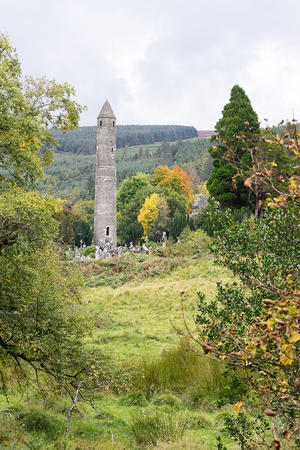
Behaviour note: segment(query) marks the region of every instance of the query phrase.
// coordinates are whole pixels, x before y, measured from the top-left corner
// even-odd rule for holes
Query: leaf
[[[269,330],[272,329],[272,328],[275,323],[275,319],[271,318],[273,319],[269,319],[266,323],[267,327]]]
[[[290,338],[287,340],[291,343],[294,343],[299,341],[300,339],[300,334],[293,329],[291,329]]]
[[[240,401],[238,402],[234,405],[233,410],[235,413],[239,414],[244,407],[245,406],[245,402],[244,401]]]
[[[280,363],[285,366],[292,364],[294,360],[293,350],[293,346],[286,344],[287,345],[283,345],[281,349],[280,359]]]
[[[270,164],[274,167],[277,167],[277,164],[274,162],[273,162]]]
[[[244,186],[251,189],[252,187],[252,180],[255,175],[255,174],[251,176],[244,181]]]

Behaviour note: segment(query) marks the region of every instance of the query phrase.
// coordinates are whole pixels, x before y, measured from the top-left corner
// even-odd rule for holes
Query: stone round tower
[[[96,162],[95,195],[94,234],[94,245],[103,246],[109,242],[114,248],[116,245],[116,163],[115,159],[116,147],[116,119],[108,101],[106,100],[97,118],[97,139]]]

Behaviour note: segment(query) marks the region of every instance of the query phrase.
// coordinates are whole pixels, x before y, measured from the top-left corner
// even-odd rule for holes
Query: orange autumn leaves
[[[187,210],[190,211],[192,203],[195,197],[191,185],[191,181],[189,176],[184,170],[177,166],[174,166],[173,169],[170,169],[166,166],[158,166],[154,171],[151,177],[151,181],[153,185],[170,188],[177,192],[181,194],[186,198]]]

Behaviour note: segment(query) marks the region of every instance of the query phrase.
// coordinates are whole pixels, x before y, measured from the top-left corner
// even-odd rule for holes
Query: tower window
[[[102,120],[100,120],[100,127],[102,127]]]
[[[106,227],[106,236],[109,236],[109,227]]]
[[[115,121],[113,121],[113,127],[115,127]]]
[[[111,152],[115,151],[114,150],[112,146]]]

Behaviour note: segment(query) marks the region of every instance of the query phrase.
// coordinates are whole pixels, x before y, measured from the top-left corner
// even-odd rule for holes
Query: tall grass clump
[[[187,349],[183,342],[175,349],[171,349],[164,351],[158,359],[146,362],[144,362],[142,373],[143,375],[140,379],[140,387],[146,396],[150,396],[156,393],[171,392],[183,393],[195,389],[198,396],[217,398],[219,392],[223,390],[226,381],[222,374],[224,368],[216,361],[197,356]]]
[[[130,433],[134,439],[137,445],[147,446],[148,445],[156,445],[160,441],[168,442],[171,441],[177,441],[184,433],[187,427],[188,423],[184,415],[176,415],[172,412],[165,412],[160,409],[152,409],[148,410],[136,411],[131,417],[129,425]]]
[[[64,423],[56,417],[38,409],[31,409],[31,410],[20,413],[18,417],[19,421],[23,424],[25,431],[45,433],[46,437],[52,438],[59,435],[63,433],[64,429]]]
[[[18,440],[21,442],[22,429],[18,425],[15,416],[15,411],[7,409],[2,409],[0,412],[0,446],[4,445],[6,442]]]

